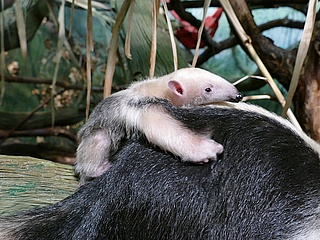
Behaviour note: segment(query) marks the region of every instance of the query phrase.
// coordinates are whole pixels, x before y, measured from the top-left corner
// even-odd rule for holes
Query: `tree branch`
[[[65,108],[56,111],[55,126],[62,126],[73,125],[79,122],[84,119],[84,109],[83,111],[70,107],[69,108]],[[50,112],[37,112],[22,125],[19,128],[19,130],[30,130],[34,129],[51,127],[51,122],[52,118]],[[0,129],[6,130],[7,129],[12,129],[19,124],[30,115],[30,113],[14,112],[15,113],[9,112],[0,112]]]
[[[283,6],[287,6],[291,4],[299,4],[303,5],[308,4],[309,0],[293,0],[289,1],[285,0],[267,0],[269,1],[261,0],[246,0],[246,3],[251,6],[268,8],[275,7]],[[180,4],[182,4],[184,8],[202,8],[204,4],[204,0],[200,1],[184,1]],[[219,0],[212,0],[210,6],[213,7],[221,7]],[[168,9],[170,10],[174,10],[174,8],[171,3],[167,3]]]
[[[197,66],[199,66],[205,62],[210,58],[216,54],[217,54],[229,48],[236,46],[239,42],[237,38],[233,35],[227,39],[221,42],[216,44],[217,47],[213,49],[211,48],[207,48],[199,57],[197,62]],[[287,19],[289,18],[283,18],[285,19],[280,19],[272,21],[259,25],[258,27],[261,32],[268,30],[275,27],[287,27],[294,28],[303,29],[304,23],[302,22],[294,21]]]
[[[12,82],[30,84],[42,84],[51,85],[53,80],[49,79],[42,79],[30,77],[24,77],[18,76],[14,77],[10,76],[5,76],[5,81],[8,82]],[[77,90],[84,91],[86,90],[86,86],[82,85],[71,85],[67,82],[66,81],[56,82],[56,86],[58,86],[66,90]],[[125,89],[127,87],[124,85],[120,85],[116,86],[113,86],[112,89],[113,91],[117,91]],[[103,92],[103,87],[94,86],[90,89],[94,92]]]
[[[282,49],[276,46],[267,38],[262,35],[260,29],[256,25],[254,21],[250,11],[245,1],[243,0],[229,0],[238,18],[246,32],[250,37],[252,41],[253,46],[265,65],[272,75],[280,81],[285,87],[289,86],[294,65],[296,56],[296,50],[290,50],[292,51]]]
[[[0,130],[0,138],[12,137],[23,136],[61,136],[65,137],[69,139],[75,143],[77,142],[77,138],[74,132],[66,128],[62,127],[55,127],[53,128],[49,127],[51,128],[47,128],[28,130],[20,130],[15,131],[7,130]]]

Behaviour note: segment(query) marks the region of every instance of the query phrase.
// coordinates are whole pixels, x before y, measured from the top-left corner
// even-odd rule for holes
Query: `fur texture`
[[[198,163],[205,163],[211,160],[215,160],[218,154],[223,153],[223,146],[215,141],[211,139],[211,135],[206,135],[195,133],[181,125],[181,123],[173,118],[164,109],[160,104],[153,104],[153,100],[160,99],[165,99],[176,106],[192,106],[224,101],[239,101],[243,98],[238,91],[231,83],[220,77],[204,70],[195,68],[186,68],[156,79],[152,79],[135,83],[131,85],[128,89],[116,93],[101,102],[93,111],[88,121],[79,132],[79,146],[77,150],[76,169],[80,176],[80,181],[82,184],[89,179],[96,177],[104,173],[111,165],[110,156],[116,152],[122,140],[130,137],[136,134],[144,134],[148,141],[153,144],[180,157],[182,161],[188,161]]]
[[[73,195],[57,204],[7,217],[0,220],[0,239],[18,239],[22,240],[41,239],[159,239],[207,239],[320,239],[320,174],[319,145],[296,130],[287,122],[259,108],[244,104],[226,107],[176,108],[162,100],[152,104],[159,104],[185,125],[185,127],[195,132],[214,134],[216,140],[223,144],[224,152],[216,161],[203,165],[194,165],[176,161],[174,156],[150,145],[143,138],[137,137],[125,142],[116,154],[112,157],[113,165],[105,174],[84,185]]]

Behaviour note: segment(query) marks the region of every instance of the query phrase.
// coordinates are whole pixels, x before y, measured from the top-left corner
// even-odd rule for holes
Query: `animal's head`
[[[174,73],[170,74],[170,78],[168,82],[168,86],[171,92],[171,100],[173,104],[177,106],[188,105],[204,105],[219,102],[225,101],[238,102],[242,100],[242,96],[240,92],[236,88],[236,87],[226,80],[219,76],[202,69],[196,68],[186,68],[175,71]]]

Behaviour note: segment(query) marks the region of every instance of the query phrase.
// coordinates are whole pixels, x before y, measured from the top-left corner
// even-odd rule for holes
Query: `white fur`
[[[222,153],[223,149],[222,145],[212,140],[208,136],[197,134],[188,129],[184,128],[180,122],[176,120],[166,113],[159,107],[153,107],[141,115],[141,121],[139,121],[138,128],[143,131],[148,140],[152,143],[178,156],[180,156],[182,161],[191,161],[197,163],[204,163],[217,158],[217,155]]]
[[[174,106],[193,106],[212,103],[232,100],[236,100],[236,98],[239,93],[235,86],[226,80],[219,76],[205,70],[197,68],[184,68],[167,75],[161,77],[133,83],[127,90],[136,96],[136,98],[147,97],[155,97],[169,100]],[[181,92],[176,91],[176,87],[180,87]],[[212,92],[205,91],[207,88],[211,88]]]
[[[181,157],[182,161],[190,161],[198,163],[203,163],[217,158],[217,155],[223,153],[223,146],[213,140],[208,136],[197,134],[183,127],[181,123],[172,117],[160,107],[148,107],[144,109],[130,108],[124,102],[119,109],[121,113],[121,117],[125,119],[127,131],[132,131],[139,130],[144,133],[148,141],[176,155]],[[155,97],[169,100],[174,105],[179,106],[183,106],[187,105],[192,106],[235,99],[239,93],[237,89],[230,83],[226,80],[210,72],[197,68],[184,68],[156,79],[152,79],[132,84],[126,91],[115,94],[124,94],[123,97],[129,99],[139,99],[144,96],[149,97]],[[182,90],[182,94],[175,90],[178,85]],[[210,92],[204,91],[208,88],[213,90]]]
[[[81,172],[85,171],[89,177],[96,177],[102,174],[111,167],[110,161],[105,161],[105,156],[109,154],[106,150],[110,148],[110,141],[108,135],[103,131],[97,131],[96,133],[89,136],[82,141],[81,142],[78,147],[78,152],[84,152],[86,153],[81,155],[83,156],[82,162],[90,162],[90,164],[77,164],[77,171]],[[95,159],[95,161],[91,161],[91,159]]]
[[[306,223],[301,226],[301,230],[298,231],[292,234],[292,236],[287,240],[319,240],[320,238],[320,206],[312,213],[309,215],[315,218],[306,221]]]
[[[149,142],[180,157],[182,161],[189,161],[197,163],[204,163],[217,158],[217,155],[223,153],[223,146],[210,138],[212,136],[201,135],[191,131],[192,130],[187,129],[177,120],[171,116],[161,107],[157,105],[149,106],[146,108],[137,109],[136,107],[131,107],[124,104],[119,110],[119,117],[125,121],[127,134],[129,135],[138,130],[143,132]],[[126,97],[129,95],[126,92]]]
[[[76,171],[80,173],[80,179],[87,176],[95,177],[100,175],[111,166],[108,163],[111,151],[116,151],[121,139],[124,135],[123,126],[125,126],[126,136],[130,137],[139,131],[144,134],[149,142],[180,157],[182,161],[188,161],[198,163],[204,163],[217,158],[217,155],[223,152],[223,146],[211,139],[211,136],[203,134],[198,134],[187,129],[160,106],[146,103],[145,105],[139,100],[151,99],[155,98],[167,100],[175,106],[192,106],[224,101],[237,101],[241,100],[241,95],[233,85],[221,77],[207,71],[197,68],[184,68],[167,75],[158,78],[137,82],[132,84],[125,90],[116,93],[104,102],[102,102],[90,117],[88,123],[79,131],[87,134],[80,133],[80,144],[77,151]]]

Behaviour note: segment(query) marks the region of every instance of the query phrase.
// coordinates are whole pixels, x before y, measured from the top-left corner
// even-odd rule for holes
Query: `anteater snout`
[[[243,95],[240,93],[239,92],[236,96],[236,101],[239,102],[243,99]]]
[[[239,102],[243,99],[243,95],[239,92],[235,97],[236,98],[233,98],[229,101],[234,102]]]

